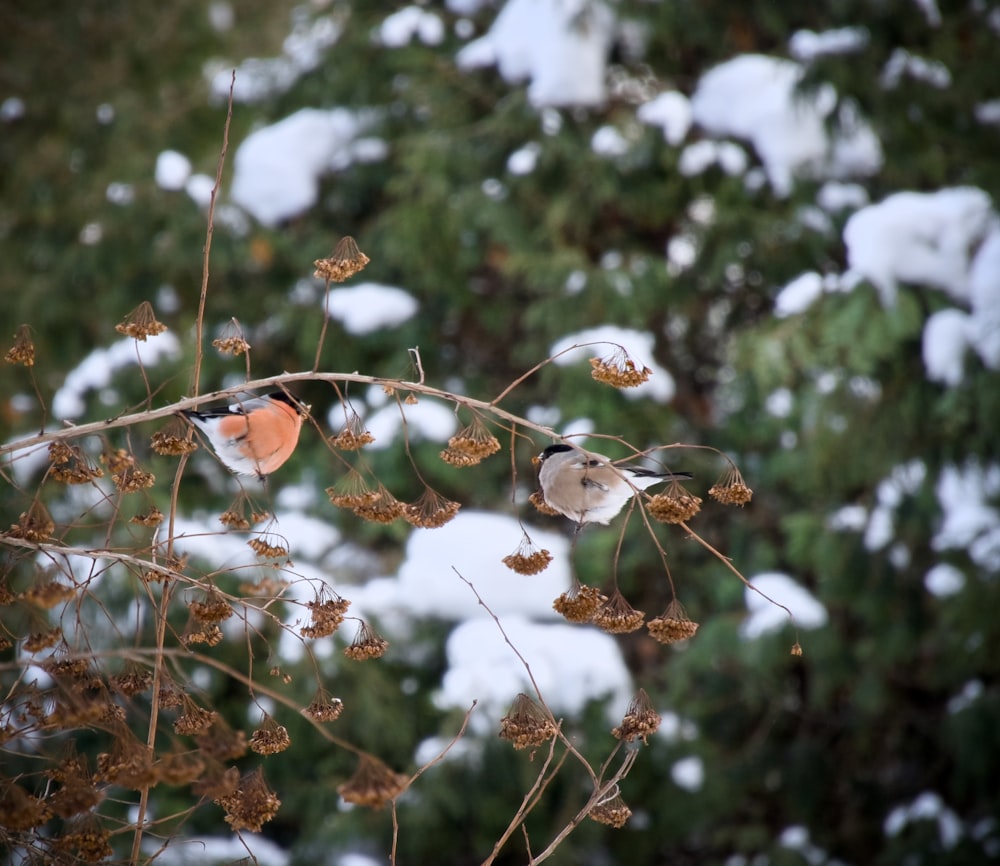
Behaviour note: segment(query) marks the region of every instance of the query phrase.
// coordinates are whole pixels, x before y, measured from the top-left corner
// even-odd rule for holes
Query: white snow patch
[[[186,838],[182,835],[172,837],[170,847],[162,847],[154,842],[149,843],[147,854],[156,853],[156,862],[165,866],[192,866],[236,861],[249,855],[260,866],[286,866],[291,860],[291,854],[262,835],[243,830],[238,836],[232,835],[224,837],[199,836],[195,838]]]
[[[511,154],[507,161],[507,170],[512,174],[520,176],[531,174],[535,169],[539,157],[541,153],[541,146],[536,142],[529,142]]]
[[[327,310],[330,316],[340,322],[348,333],[359,337],[387,328],[395,327],[414,317],[420,305],[411,294],[401,288],[370,282],[351,287],[335,289],[330,292],[327,303]]]
[[[914,799],[911,803],[893,808],[885,818],[883,828],[886,836],[897,836],[910,824],[920,821],[933,821],[937,823],[941,844],[947,850],[953,849],[963,835],[962,822],[954,812],[945,805],[940,795],[932,791],[925,791]]]
[[[740,634],[746,640],[751,640],[780,629],[791,623],[787,612],[765,598],[762,593],[790,610],[794,618],[794,624],[801,629],[815,629],[825,625],[828,617],[825,607],[807,590],[787,575],[780,573],[773,572],[759,574],[749,581],[759,592],[746,588],[743,595],[749,614],[741,625]]]
[[[704,762],[699,756],[689,756],[675,762],[671,767],[670,771],[673,782],[682,789],[693,792],[701,789],[703,785],[705,776]]]
[[[1000,465],[990,464],[984,467],[975,459],[969,458],[962,467],[950,465],[943,468],[937,482],[936,492],[943,514],[941,525],[932,540],[932,549],[939,551],[954,549],[966,550],[973,561],[985,569],[995,571],[1000,570],[1000,513],[988,503],[1000,494]]]
[[[636,113],[637,120],[650,125],[660,127],[667,143],[676,147],[685,137],[692,123],[692,111],[690,102],[686,96],[677,91],[669,91],[660,94],[653,99],[639,106]]]
[[[616,157],[625,155],[629,149],[628,141],[617,128],[609,125],[604,125],[595,132],[591,140],[591,148],[597,155],[608,157]]]
[[[159,153],[156,160],[154,175],[156,184],[162,189],[174,191],[183,189],[191,173],[192,167],[190,160],[184,155],[174,150],[166,150]]]
[[[774,314],[778,318],[784,318],[805,312],[824,292],[823,276],[813,271],[802,274],[784,287],[778,294],[775,300]]]
[[[428,46],[439,45],[444,39],[444,24],[438,15],[424,10],[417,6],[407,6],[388,16],[383,22],[378,32],[379,41],[386,47],[395,48],[403,47],[410,44],[415,37]]]
[[[902,48],[896,48],[893,52],[882,71],[879,84],[885,89],[890,90],[898,88],[904,76],[926,83],[937,89],[944,89],[950,86],[952,82],[951,74],[947,67],[939,61],[926,59],[913,54]]]
[[[412,442],[422,439],[437,442],[445,442],[456,432],[457,424],[454,409],[426,397],[421,397],[416,405],[404,405],[407,434]],[[373,450],[382,450],[391,447],[403,433],[403,420],[400,408],[394,403],[380,408],[364,419],[366,428],[376,440],[366,447]],[[339,408],[331,410],[331,426],[342,424],[343,420]]]
[[[867,47],[870,35],[866,27],[844,27],[816,33],[810,30],[800,30],[795,32],[789,41],[789,52],[797,60],[808,62],[821,57],[857,53]]]
[[[935,312],[926,320],[922,336],[922,355],[928,379],[954,387],[961,383],[964,377],[964,360],[969,344],[970,315],[953,307]]]
[[[945,563],[941,563],[934,566],[925,574],[924,585],[928,592],[938,597],[947,597],[961,592],[965,584],[965,575],[955,566]]]

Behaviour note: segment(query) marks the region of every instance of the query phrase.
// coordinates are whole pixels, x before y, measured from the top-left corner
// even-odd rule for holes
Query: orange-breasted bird
[[[289,458],[296,448],[303,422],[310,408],[283,392],[276,392],[264,396],[247,399],[219,409],[202,412],[185,409],[181,414],[204,433],[216,454],[224,465],[236,474],[263,477],[275,471]]]

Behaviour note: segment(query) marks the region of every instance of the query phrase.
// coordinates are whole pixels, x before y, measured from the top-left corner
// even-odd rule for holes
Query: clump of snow
[[[529,142],[511,154],[507,161],[507,170],[512,174],[521,176],[530,174],[534,171],[541,152],[541,146],[536,142]]]
[[[227,102],[232,84],[234,101],[238,103],[254,103],[285,93],[304,75],[317,68],[324,58],[329,48],[337,42],[342,32],[341,25],[331,16],[325,15],[312,20],[303,18],[295,23],[291,32],[284,40],[281,55],[273,58],[247,58],[235,68],[235,84],[233,85],[233,64],[225,61],[213,61],[205,65],[204,73],[213,101]]]
[[[606,101],[606,61],[615,31],[615,18],[610,8],[598,0],[586,3],[581,0],[508,0],[486,35],[466,45],[457,55],[456,64],[463,70],[496,65],[505,80],[512,83],[529,80],[528,97],[533,106],[599,106]]]
[[[859,118],[849,102],[838,105],[837,93],[831,85],[823,85],[810,92],[799,92],[798,87],[804,75],[804,67],[794,61],[747,53],[715,67],[702,76],[691,100],[693,120],[712,135],[733,136],[751,141],[759,156],[776,195],[787,196],[795,175],[835,177],[875,174],[882,166],[881,144],[869,125]],[[827,122],[835,120],[839,129],[834,135],[827,132]]]
[[[410,294],[401,288],[370,282],[355,286],[335,289],[330,292],[327,301],[327,310],[330,316],[340,322],[348,333],[359,336],[367,335],[386,328],[396,327],[413,317],[419,308],[418,301]]]
[[[924,585],[928,592],[938,597],[947,597],[961,592],[965,584],[965,576],[959,569],[952,565],[945,563],[934,565],[924,576]]]
[[[707,139],[687,145],[681,153],[678,164],[678,169],[682,175],[693,176],[701,174],[717,164],[727,175],[734,176],[744,173],[747,166],[747,154],[741,147],[731,142],[719,142]]]
[[[604,125],[595,132],[591,140],[591,149],[598,155],[609,157],[616,157],[625,155],[629,149],[628,140],[614,126]]]
[[[660,127],[667,143],[676,147],[685,137],[692,123],[692,111],[690,102],[686,96],[677,91],[667,91],[660,94],[653,99],[639,106],[636,113],[637,119],[644,123]]]
[[[844,27],[816,33],[810,30],[800,30],[795,32],[789,41],[789,52],[797,60],[807,62],[826,56],[856,53],[867,47],[870,35],[866,27]]]
[[[449,620],[483,617],[487,615],[473,594],[457,575],[456,571],[471,581],[487,605],[499,616],[516,615],[540,619],[556,619],[551,602],[569,586],[568,542],[565,536],[530,526],[528,531],[536,547],[551,551],[553,560],[545,571],[533,576],[519,575],[503,565],[502,559],[516,550],[521,541],[522,531],[516,519],[505,515],[462,510],[453,520],[439,528],[415,530],[408,539],[402,564],[396,577],[373,579],[350,594],[357,609],[383,617],[402,610],[409,616],[426,616]]]
[[[762,573],[752,578],[750,582],[759,592],[747,587],[744,592],[744,599],[749,614],[741,625],[740,633],[744,639],[751,640],[780,629],[791,623],[787,612],[772,602],[783,605],[791,611],[796,626],[801,629],[815,629],[825,625],[828,618],[827,610],[813,595],[787,575],[780,573]]]
[[[937,823],[941,844],[947,850],[953,849],[959,842],[963,834],[962,822],[954,812],[944,804],[943,800],[936,792],[926,791],[915,798],[911,803],[893,808],[885,818],[883,828],[886,836],[898,836],[908,825],[921,821],[933,821]]]
[[[4,99],[0,106],[0,121],[10,123],[19,120],[24,117],[26,110],[26,105],[23,99],[17,96],[11,96]]]
[[[779,293],[775,300],[774,313],[776,317],[781,318],[800,314],[810,307],[823,293],[824,289],[822,276],[816,272],[810,271],[802,274],[784,287]]]
[[[858,184],[829,181],[824,183],[817,193],[816,200],[820,207],[829,212],[837,212],[848,209],[853,210],[863,207],[869,203],[869,197],[866,189]]]
[[[251,133],[241,144],[235,154],[231,198],[262,224],[272,226],[298,215],[315,205],[318,197],[320,177],[333,170],[346,168],[357,158],[352,146],[370,122],[365,116],[343,109],[324,110],[302,109],[278,122]]]
[[[378,31],[378,38],[382,45],[392,48],[397,48],[409,45],[415,37],[426,45],[439,45],[444,39],[444,25],[440,17],[419,7],[410,5],[388,16],[383,22]]]
[[[120,369],[141,363],[147,369],[163,360],[172,360],[181,356],[180,343],[175,335],[168,331],[141,341],[125,338],[106,347],[93,350],[67,375],[62,385],[56,392],[52,401],[52,412],[56,418],[69,419],[83,415],[86,409],[85,396],[89,391],[106,389],[110,386],[114,373]]]
[[[184,189],[188,196],[200,207],[207,208],[211,201],[211,195],[216,183],[215,178],[203,173],[197,173],[190,176],[184,186]]]
[[[175,191],[183,189],[191,173],[192,166],[190,160],[182,154],[173,150],[165,150],[159,154],[156,161],[154,175],[156,184],[161,188],[166,190]]]
[[[933,313],[926,321],[922,336],[922,353],[928,379],[950,386],[957,386],[964,379],[964,360],[969,343],[968,338],[970,315],[953,307]]]
[[[554,362],[560,366],[568,366],[593,357],[603,357],[613,354],[618,346],[622,346],[639,367],[645,366],[653,370],[650,379],[637,387],[625,389],[623,393],[630,398],[635,399],[648,397],[659,402],[669,402],[674,396],[676,389],[673,378],[668,371],[653,361],[655,338],[651,333],[609,325],[605,325],[566,335],[549,348],[550,356],[560,355]],[[577,344],[581,344],[576,350],[570,348]]]
[[[936,492],[943,515],[942,523],[932,540],[933,550],[965,550],[973,562],[989,571],[1000,571],[1000,512],[988,503],[1000,494],[1000,464],[981,465],[971,458],[962,467],[950,465],[943,468],[936,486]]]
[[[578,716],[591,700],[606,700],[608,723],[620,723],[621,709],[631,698],[631,680],[617,643],[611,636],[599,631],[565,624],[538,624],[517,616],[507,616],[501,620],[504,631],[517,651],[530,662],[532,675],[548,706],[558,715]],[[463,622],[449,636],[446,648],[448,668],[434,702],[441,708],[468,709],[474,700],[479,702],[470,720],[470,728],[480,734],[494,733],[518,692],[534,696],[534,688],[521,661],[508,645],[493,619],[480,618]]]
[[[952,82],[951,73],[944,64],[936,60],[929,60],[910,53],[902,48],[896,48],[893,52],[882,71],[879,82],[883,88],[889,90],[898,88],[904,76],[926,83],[938,89],[948,88]]]
[[[974,107],[974,116],[978,122],[984,125],[1000,125],[1000,99],[995,99],[977,103]]]
[[[701,789],[704,783],[705,772],[703,759],[697,756],[690,756],[674,762],[670,771],[673,782],[682,789],[693,792]]]
[[[457,424],[454,409],[423,396],[416,405],[405,406],[406,434],[411,441],[422,439],[438,442],[445,442],[456,432]],[[377,410],[365,418],[365,427],[376,440],[366,447],[372,450],[382,450],[392,447],[403,432],[403,418],[399,407],[394,403]],[[343,423],[343,416],[338,408],[331,411],[331,427]]]

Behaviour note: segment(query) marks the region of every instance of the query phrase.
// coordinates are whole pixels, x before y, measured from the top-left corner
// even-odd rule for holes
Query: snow
[[[964,379],[964,360],[969,344],[970,315],[952,307],[934,313],[926,320],[922,337],[922,355],[928,379],[950,386],[957,386]]]
[[[530,174],[534,171],[541,152],[541,146],[536,142],[529,142],[511,154],[507,161],[507,170],[512,174],[521,176]]]
[[[172,360],[181,357],[181,344],[173,333],[165,332],[155,336],[148,337],[146,341],[137,341],[130,338],[124,338],[107,347],[93,350],[67,375],[62,385],[52,398],[52,410],[55,418],[68,419],[83,415],[86,410],[85,396],[91,390],[101,391],[104,402],[110,404],[117,399],[109,390],[115,371],[138,364],[140,360],[144,367],[149,368],[164,360]]]
[[[147,854],[156,854],[156,863],[166,866],[195,866],[236,861],[248,856],[259,866],[286,866],[291,860],[291,854],[263,835],[242,830],[238,835],[228,835],[224,837],[200,836],[193,838],[178,836],[172,838],[169,846],[160,846],[159,842],[150,841]]]
[[[521,524],[512,516],[462,509],[454,519],[440,528],[416,530],[408,538],[403,561],[396,576],[372,579],[351,593],[352,600],[358,609],[383,617],[398,612],[411,616],[433,617],[448,620],[474,619],[487,615],[475,596],[456,574],[456,570],[473,583],[485,603],[499,616],[513,615],[545,620],[559,618],[552,608],[552,601],[569,587],[568,539],[563,535],[528,526],[528,533],[537,548],[550,550],[554,560],[539,575],[525,576],[513,572],[502,563],[502,559],[516,550],[522,539]]]
[[[330,316],[340,322],[347,332],[356,336],[364,336],[383,329],[395,327],[407,321],[415,315],[419,307],[417,300],[410,294],[401,288],[370,282],[351,287],[334,289],[328,294],[327,309]]]
[[[904,76],[923,82],[937,89],[944,89],[950,86],[952,82],[951,74],[947,67],[939,61],[929,60],[910,53],[902,48],[896,48],[893,52],[882,71],[880,78],[880,83],[883,89],[890,90],[898,88]]]
[[[886,836],[897,836],[910,824],[920,821],[935,821],[938,826],[939,837],[942,845],[947,851],[953,849],[961,839],[963,832],[961,821],[953,811],[946,806],[940,795],[932,791],[925,791],[917,796],[911,803],[893,808],[885,818],[883,828]]]
[[[407,6],[388,16],[379,28],[378,37],[382,45],[391,48],[400,48],[408,45],[416,38],[426,45],[439,45],[444,39],[444,25],[439,16],[433,13],[425,11],[417,6]]]
[[[614,126],[604,125],[595,132],[591,140],[591,148],[597,155],[608,157],[616,157],[625,155],[629,149],[629,144],[626,138]]]
[[[869,198],[867,190],[859,184],[828,181],[821,186],[816,197],[817,204],[826,211],[833,213],[845,210],[855,210],[869,204]]]
[[[183,189],[191,173],[192,166],[190,160],[182,154],[173,150],[164,150],[157,157],[154,174],[155,181],[158,186],[166,190],[175,191]]]
[[[681,153],[678,164],[678,169],[683,176],[695,176],[705,172],[717,164],[727,175],[734,176],[744,173],[747,166],[747,155],[742,148],[731,142],[721,142],[706,139],[689,144]]]
[[[867,47],[870,35],[866,27],[844,27],[817,33],[809,30],[800,30],[795,32],[789,41],[789,52],[796,60],[807,62],[826,56],[856,53]]]
[[[671,374],[652,359],[656,338],[650,333],[609,325],[605,325],[565,335],[548,349],[550,357],[563,352],[554,362],[560,366],[568,366],[593,357],[605,357],[612,354],[621,345],[638,366],[646,366],[653,371],[648,381],[636,387],[626,389],[622,392],[630,399],[648,398],[665,403],[673,399],[675,392],[675,384]],[[585,344],[574,350],[566,351],[576,344]]]
[[[411,441],[422,439],[444,443],[457,431],[457,423],[454,408],[422,396],[416,405],[405,405],[402,410],[405,414],[407,435]],[[365,418],[366,429],[375,437],[375,441],[366,447],[372,450],[383,450],[393,446],[403,431],[403,420],[400,407],[393,403],[374,412]],[[343,422],[342,411],[338,408],[331,410],[330,420],[332,429],[339,429]]]
[[[24,117],[26,110],[26,104],[23,99],[17,96],[9,96],[0,103],[0,121],[10,123],[19,120]]]
[[[794,396],[791,390],[785,387],[777,389],[767,396],[765,403],[765,410],[772,416],[778,418],[785,418],[790,415],[794,406]]]
[[[528,99],[537,108],[552,106],[601,106],[606,100],[606,61],[615,31],[615,18],[609,7],[601,2],[584,2],[580,0],[508,0],[486,35],[462,47],[456,58],[457,67],[466,70],[496,65],[503,79],[511,84],[529,80]]]
[[[699,756],[690,756],[674,762],[670,770],[672,780],[678,787],[691,792],[700,790],[703,786],[705,775],[704,762]]]
[[[794,617],[794,625],[800,629],[815,629],[825,625],[828,617],[825,607],[807,590],[785,574],[773,572],[759,574],[749,581],[759,592],[746,588],[743,595],[749,616],[741,623],[740,634],[746,640],[752,640],[785,627],[791,622],[785,610],[763,597],[761,593],[788,608]]]
[[[547,704],[556,716],[578,717],[589,701],[600,700],[606,704],[608,724],[620,723],[620,708],[628,703],[632,693],[631,680],[614,637],[597,630],[566,624],[538,624],[514,615],[503,618],[503,628],[514,647],[529,662],[532,675]],[[470,720],[470,729],[482,735],[495,735],[500,718],[507,712],[515,696],[522,692],[534,698],[535,692],[524,666],[491,619],[479,618],[464,622],[453,631],[447,640],[446,653],[449,668],[435,697],[436,706],[443,709],[468,709],[474,699],[480,702]]]
[[[299,215],[317,203],[320,178],[331,171],[348,167],[358,156],[352,146],[369,124],[364,116],[342,108],[333,110],[302,109],[280,121],[251,133],[239,146],[234,157],[234,175],[230,192],[231,198],[265,226],[273,226]]]
[[[942,563],[934,566],[925,574],[924,585],[927,591],[933,595],[942,598],[957,594],[965,587],[965,576],[959,569],[950,564]]]
[[[988,503],[1000,494],[1000,465],[990,464],[984,467],[971,457],[963,466],[948,465],[943,468],[936,484],[936,493],[942,513],[941,524],[932,539],[931,546],[935,551],[965,550],[972,561],[987,571],[1000,571],[1000,512]]]
[[[784,287],[778,294],[775,300],[774,313],[777,318],[784,318],[805,312],[824,292],[823,280],[820,274],[811,271],[802,274]]]
[[[830,84],[823,85],[807,93],[796,90],[804,75],[804,67],[794,61],[747,53],[714,67],[702,76],[691,99],[693,121],[711,134],[718,136],[732,136],[750,141],[761,160],[775,194],[784,197],[790,193],[795,176],[838,178],[874,174],[882,167],[881,145],[871,129],[846,102],[838,106],[837,92]],[[826,125],[830,120],[838,120],[839,132],[827,133]]]
[[[689,99],[678,91],[667,91],[660,94],[653,99],[639,106],[636,113],[637,120],[649,125],[661,127],[666,143],[676,147],[686,136],[692,121],[692,111]]]

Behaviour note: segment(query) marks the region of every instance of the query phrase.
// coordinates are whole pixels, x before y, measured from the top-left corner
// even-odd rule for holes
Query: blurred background
[[[349,234],[373,261],[333,296],[320,370],[411,378],[410,347],[418,347],[428,383],[487,402],[533,366],[572,342],[611,338],[655,371],[648,387],[628,394],[593,383],[584,353],[544,367],[504,399],[503,408],[559,431],[620,436],[639,447],[675,443],[715,447],[734,457],[755,497],[744,509],[725,508],[705,496],[724,466],[705,451],[668,452],[707,503],[691,526],[801,616],[797,634],[783,617],[761,621],[742,583],[705,549],[661,528],[672,577],[699,634],[681,647],[661,647],[644,632],[579,645],[553,618],[547,602],[565,586],[570,524],[524,505],[541,436],[516,448],[517,485],[504,455],[469,470],[446,466],[436,455],[466,417],[430,399],[413,408],[406,432],[424,480],[483,522],[454,532],[371,525],[333,508],[322,492],[343,474],[312,429],[265,491],[296,561],[358,603],[393,645],[386,658],[357,666],[321,655],[321,680],[346,703],[336,734],[410,772],[453,734],[473,699],[483,700],[486,725],[473,725],[463,748],[427,773],[400,804],[399,863],[481,863],[539,769],[496,737],[493,723],[525,683],[466,670],[460,631],[479,615],[453,564],[526,629],[519,649],[543,662],[568,729],[597,762],[634,688],[644,687],[665,720],[622,787],[634,817],[619,831],[586,820],[550,859],[563,864],[972,864],[1000,859],[1000,628],[1000,222],[994,202],[1000,185],[1000,5],[988,1],[848,0],[827,3],[462,0],[416,4],[267,0],[31,4],[13,0],[0,9],[0,314],[4,352],[28,323],[36,364],[0,367],[0,434],[5,442],[69,420],[80,423],[142,406],[147,396],[134,345],[114,329],[143,300],[170,330],[141,348],[155,408],[190,394],[208,201],[219,159],[232,69],[235,101],[212,244],[205,338],[210,342],[236,317],[249,343],[252,378],[311,369],[323,320],[324,287],[312,267]],[[388,813],[346,808],[335,789],[354,769],[354,756],[323,743],[296,717],[283,717],[294,746],[265,766],[283,807],[249,846],[259,863],[386,863],[392,830]],[[406,459],[397,409],[377,387],[348,393],[377,440],[365,457],[381,482],[407,502],[424,489]],[[616,568],[628,601],[654,617],[672,598],[656,548],[633,519]],[[234,493],[225,470],[199,452],[179,494],[186,527],[214,525]],[[185,863],[239,860],[247,849],[180,844],[232,836],[210,804],[162,828]],[[501,556],[518,546],[517,512],[557,556],[555,577],[523,578],[470,551],[495,536]],[[580,807],[586,776],[568,769],[526,824],[540,848]],[[267,634],[257,663],[291,675],[286,692],[307,705],[317,684],[307,657]],[[574,559],[582,581],[608,586],[619,532],[597,528],[582,534]],[[44,467],[26,458],[6,464],[0,517],[10,526],[33,500]],[[41,494],[56,522],[85,544],[103,507],[45,485]],[[195,682],[235,727],[253,728],[245,687],[210,671]],[[246,363],[208,349],[200,390],[240,384]],[[296,387],[322,426],[335,433],[344,416],[328,384]],[[172,464],[147,452],[151,427],[126,443],[156,471],[165,497]],[[8,779],[33,770],[17,744],[5,746]],[[219,658],[245,669],[247,642],[220,645]],[[183,792],[159,791],[159,816],[187,807]],[[524,839],[515,836],[496,862],[525,863]],[[103,602],[111,612],[135,602],[109,584]],[[518,607],[538,579],[555,592]],[[128,793],[100,808],[127,817]]]

